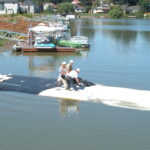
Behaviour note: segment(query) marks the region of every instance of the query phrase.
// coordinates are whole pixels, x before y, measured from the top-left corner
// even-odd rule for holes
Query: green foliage
[[[142,13],[143,12],[150,12],[150,0],[140,0],[139,3],[141,6]]]
[[[94,8],[95,7],[100,5],[100,0],[95,0],[93,3]]]
[[[74,6],[70,3],[67,2],[59,4],[58,8],[58,12],[65,15],[70,13],[74,13]]]
[[[123,14],[123,13],[120,7],[116,6],[115,6],[111,7],[111,8],[109,12],[109,16],[112,18],[121,18]]]
[[[24,16],[28,18],[33,18],[34,16],[34,15],[30,13],[26,13],[21,15]]]
[[[45,10],[44,9],[43,14],[52,14],[55,13],[51,10]]]
[[[115,4],[121,5],[125,4],[134,5],[138,4],[139,0],[113,0],[111,1]]]
[[[88,13],[91,9],[91,7],[90,6],[86,6],[85,9],[86,9],[86,13]]]
[[[1,40],[0,38],[0,47],[4,46],[3,45],[2,41]]]
[[[143,12],[138,12],[134,15],[136,15],[136,18],[143,18]]]
[[[0,40],[0,47],[3,47],[8,41],[9,40],[1,39]]]

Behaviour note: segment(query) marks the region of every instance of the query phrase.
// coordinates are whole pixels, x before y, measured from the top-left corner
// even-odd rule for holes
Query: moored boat
[[[59,40],[58,42],[58,46],[67,47],[77,48],[81,48],[81,44],[78,42],[76,42],[68,40]]]
[[[81,45],[81,47],[88,48],[90,45],[88,38],[89,37],[81,36],[73,36],[69,39],[71,42],[80,43]]]
[[[22,44],[19,42],[17,42],[17,43],[13,45],[13,51],[16,52],[20,52],[22,48]]]
[[[26,44],[24,44],[22,48],[22,52],[76,52],[76,49],[75,48],[67,47],[61,47],[55,46],[57,47],[51,48],[39,47],[37,48],[33,46]]]

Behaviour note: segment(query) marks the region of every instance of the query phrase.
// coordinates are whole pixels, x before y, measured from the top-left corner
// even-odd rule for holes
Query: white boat
[[[22,49],[22,44],[19,42],[17,42],[17,43],[13,45],[13,51],[18,52],[20,52]]]
[[[82,36],[73,36],[69,39],[71,42],[80,43],[82,47],[86,48],[90,47],[90,43],[89,42],[88,37]]]
[[[34,47],[38,49],[52,49],[56,47],[57,46],[53,43],[52,42],[51,37],[49,37],[43,34],[44,35],[41,34],[40,36],[40,34],[36,36],[36,38],[35,42]]]
[[[53,30],[54,28],[54,31],[68,31],[68,25],[66,25],[61,21],[57,21],[59,22],[49,22],[49,28],[50,26]]]

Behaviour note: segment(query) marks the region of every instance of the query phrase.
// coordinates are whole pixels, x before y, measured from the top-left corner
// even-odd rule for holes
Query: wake
[[[94,91],[96,97],[94,98],[98,101],[100,100],[102,102],[109,105],[123,107],[135,109],[148,110],[150,110],[150,91],[143,90],[139,90],[126,88],[116,87],[112,87],[100,85],[98,85],[94,87],[93,86],[91,90]]]
[[[60,98],[68,99],[72,99],[82,101],[89,101],[100,102],[104,103],[108,105],[122,107],[135,109],[146,110],[150,110],[150,91],[142,90],[131,89],[127,88],[115,87],[111,87],[97,84],[97,85],[86,87],[77,91],[68,91],[60,87],[49,89],[43,91],[38,95],[46,96],[50,96]]]

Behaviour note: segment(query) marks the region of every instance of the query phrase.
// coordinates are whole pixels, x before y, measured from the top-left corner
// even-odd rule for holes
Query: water
[[[66,100],[19,93],[4,92],[0,92],[0,149],[5,150],[23,150],[27,149],[36,150],[44,149],[63,150],[100,150],[150,150],[150,145],[149,143],[150,135],[149,129],[150,123],[149,111],[144,111],[131,103],[121,103],[113,107],[115,101],[109,101],[109,105],[99,102],[83,102]],[[77,20],[76,22],[72,22],[71,34],[76,36],[76,34],[88,36],[91,43],[90,49],[79,54],[62,55],[58,54],[28,55],[29,54],[19,55],[12,54],[11,51],[0,53],[0,66],[2,75],[10,73],[19,75],[36,76],[47,78],[56,78],[58,74],[58,66],[63,61],[68,61],[72,58],[75,62],[75,68],[80,67],[81,71],[80,76],[93,82],[104,85],[114,87],[119,87],[150,91],[150,82],[149,78],[150,74],[150,52],[149,48],[150,36],[150,20],[108,20],[95,19],[91,20]]]

